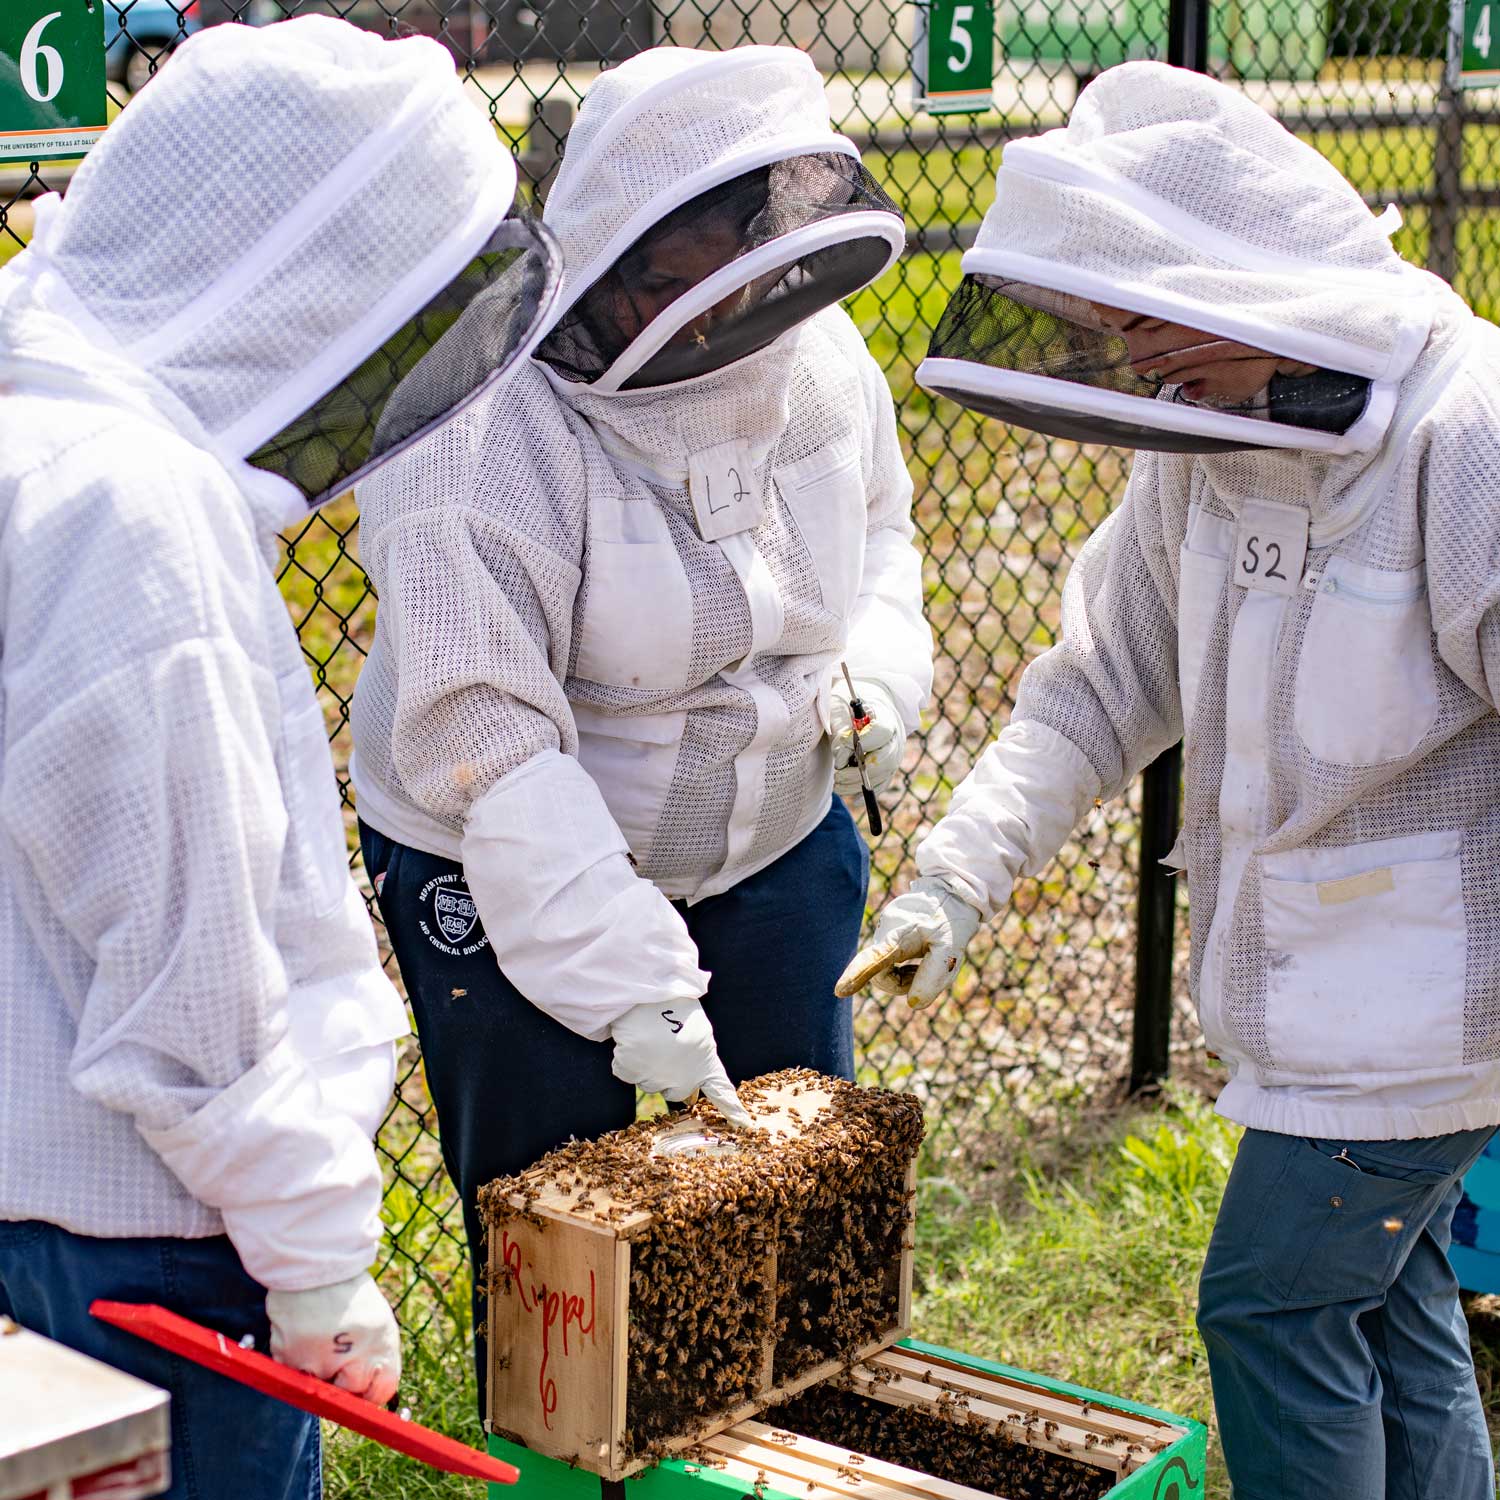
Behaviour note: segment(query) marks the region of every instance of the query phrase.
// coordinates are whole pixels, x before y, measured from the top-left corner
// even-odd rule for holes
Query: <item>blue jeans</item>
[[[1447,1259],[1452,1217],[1461,1194],[1460,1179],[1495,1132],[1489,1128],[1423,1139],[1369,1142],[1307,1139],[1247,1129],[1234,1163],[1202,1274],[1198,1323],[1207,1345],[1220,1438],[1237,1500],[1495,1500],[1493,1462],[1456,1281]]]
[[[636,1090],[612,1076],[612,1044],[585,1040],[538,1009],[506,980],[471,908],[460,864],[394,842],[361,822],[362,852],[416,1020],[445,1166],[459,1193],[473,1264],[477,1272],[486,1262],[485,1240],[477,1209],[477,1191],[486,1182],[520,1171],[573,1136],[586,1139],[630,1124],[635,1117]],[[831,1075],[853,1078],[852,1011],[832,993],[836,978],[857,949],[868,887],[869,853],[845,805],[835,797],[827,816],[807,837],[773,864],[721,894],[691,906],[677,905],[711,980],[704,1002],[726,1070],[736,1082],[789,1066],[807,1066]],[[483,1337],[483,1302],[476,1274],[474,1303],[477,1338]],[[485,1370],[476,1339],[477,1378],[483,1412]]]
[[[249,1333],[262,1353],[270,1348],[264,1288],[248,1276],[227,1237],[107,1239],[84,1237],[38,1221],[0,1221],[0,1311],[27,1327],[168,1391],[170,1398],[172,1484],[166,1500],[318,1500],[322,1493],[320,1432],[316,1419],[89,1316],[88,1307],[95,1298],[156,1304],[200,1322],[238,1341]]]

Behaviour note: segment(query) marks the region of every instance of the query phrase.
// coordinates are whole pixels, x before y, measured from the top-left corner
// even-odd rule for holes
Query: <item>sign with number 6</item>
[[[104,0],[4,0],[0,7],[0,161],[39,161],[81,156],[99,139],[106,122]]]
[[[917,0],[917,19],[913,43],[913,106],[935,114],[983,112],[993,106],[993,92],[995,20],[993,0]]]

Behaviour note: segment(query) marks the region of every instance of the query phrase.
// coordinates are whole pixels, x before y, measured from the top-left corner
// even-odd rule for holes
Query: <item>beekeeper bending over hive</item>
[[[0,274],[0,684],[4,731],[0,815],[0,1312],[171,1391],[173,1497],[311,1500],[320,1492],[318,1422],[88,1317],[94,1297],[160,1304],[382,1404],[395,1392],[401,1356],[393,1317],[368,1273],[380,1238],[381,1177],[370,1139],[391,1099],[395,1039],[408,1029],[349,870],[322,715],[272,571],[276,533],[430,425],[519,353],[555,279],[543,236],[508,218],[515,167],[464,96],[447,53],[430,40],[387,42],[325,17],[258,30],[224,26],[195,37],[110,129],[61,200],[41,198],[33,244]]]
[[[1246,1127],[1206,1262],[1199,1301],[1225,1452],[1237,1500],[1493,1495],[1490,1450],[1447,1249],[1460,1178],[1500,1122],[1500,576],[1495,474],[1500,471],[1500,337],[1438,280],[1401,260],[1355,190],[1320,156],[1227,86],[1159,64],[1112,69],[1082,93],[1067,128],[1007,146],[996,197],[918,380],[978,410],[1052,434],[1140,447],[1122,504],[1086,544],[1066,583],[1061,640],[1026,670],[1013,716],[918,851],[919,880],[884,910],[846,985],[884,968],[879,984],[926,1004],[946,987],[975,927],[1048,863],[1095,797],[1117,797],[1151,759],[1185,736],[1184,828],[1174,858],[1188,874],[1192,921],[1192,987],[1208,1045],[1229,1068],[1218,1110]]]
[[[418,1022],[445,1155],[481,1259],[475,1190],[567,1140],[628,1124],[639,1086],[678,1100],[700,1087],[731,1117],[740,1109],[727,1080],[797,1063],[852,1077],[851,1014],[833,984],[857,945],[867,888],[868,852],[835,789],[858,792],[841,660],[874,718],[863,739],[875,785],[890,781],[931,684],[931,648],[891,394],[849,317],[834,305],[882,273],[903,246],[903,220],[829,122],[821,80],[808,57],[790,48],[747,47],[717,54],[663,47],[636,56],[590,85],[543,215],[565,249],[564,294],[535,361],[454,428],[361,488],[361,554],[381,596],[374,645],[354,698],[354,772],[365,854]]]

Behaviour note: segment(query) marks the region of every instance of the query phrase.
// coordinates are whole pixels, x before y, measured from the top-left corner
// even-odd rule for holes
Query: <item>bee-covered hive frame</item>
[[[1081,1420],[1097,1431],[1115,1424],[1122,1440],[1118,1475],[1103,1500],[1202,1500],[1207,1432],[1201,1422],[1125,1399],[914,1340],[903,1340],[890,1351],[890,1358],[928,1363],[935,1377],[928,1399],[934,1404],[954,1371],[994,1385],[1001,1406],[1022,1418],[1022,1441],[1037,1442],[1048,1414],[1058,1421],[1058,1404],[1072,1408],[1073,1416],[1060,1419],[1050,1442],[1075,1443],[1068,1429]],[[791,1448],[766,1441],[776,1418],[773,1410],[763,1423],[750,1420],[706,1441],[705,1452],[738,1453],[719,1468],[695,1455],[664,1460],[627,1483],[624,1500],[741,1500],[749,1493],[765,1500],[992,1500],[989,1496],[888,1464],[864,1465],[850,1477],[846,1455],[813,1452],[818,1447],[801,1442]],[[488,1451],[518,1467],[521,1477],[517,1486],[490,1486],[490,1500],[601,1500],[600,1479],[492,1435]],[[1027,1434],[1024,1425],[1027,1414],[1038,1417]],[[889,1357],[882,1354],[868,1362],[874,1368]],[[1153,1435],[1141,1445],[1140,1427]]]
[[[556,1151],[531,1171],[484,1188],[480,1203],[489,1228],[488,1420],[491,1430],[609,1480],[623,1478],[893,1343],[909,1331],[912,1263],[911,1205],[922,1118],[915,1100],[791,1069],[745,1085],[741,1092],[761,1128],[751,1142],[729,1137],[709,1106]],[[724,1159],[659,1157],[652,1150],[717,1125],[732,1147]],[[667,1330],[654,1356],[667,1367],[643,1371],[657,1327]]]

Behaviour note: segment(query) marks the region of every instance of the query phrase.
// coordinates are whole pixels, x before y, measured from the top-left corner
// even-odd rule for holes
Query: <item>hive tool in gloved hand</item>
[[[669,1103],[684,1101],[700,1090],[731,1125],[749,1129],[754,1124],[718,1057],[711,1024],[699,1000],[660,1005],[652,1003],[633,1006],[613,1022],[610,1034],[615,1046],[612,1068],[614,1075],[650,1093],[661,1092]]]
[[[858,771],[858,777],[871,835],[879,836],[882,831],[881,815],[865,762],[865,754],[860,732],[870,727],[872,720],[855,688],[846,663],[839,663],[849,694],[850,734],[852,739],[853,763]]]
[[[835,986],[836,995],[849,998],[868,983],[881,993],[904,994],[913,1008],[925,1007],[946,990],[982,920],[981,913],[935,878],[918,877],[906,894],[884,906],[869,944],[854,957]]]

